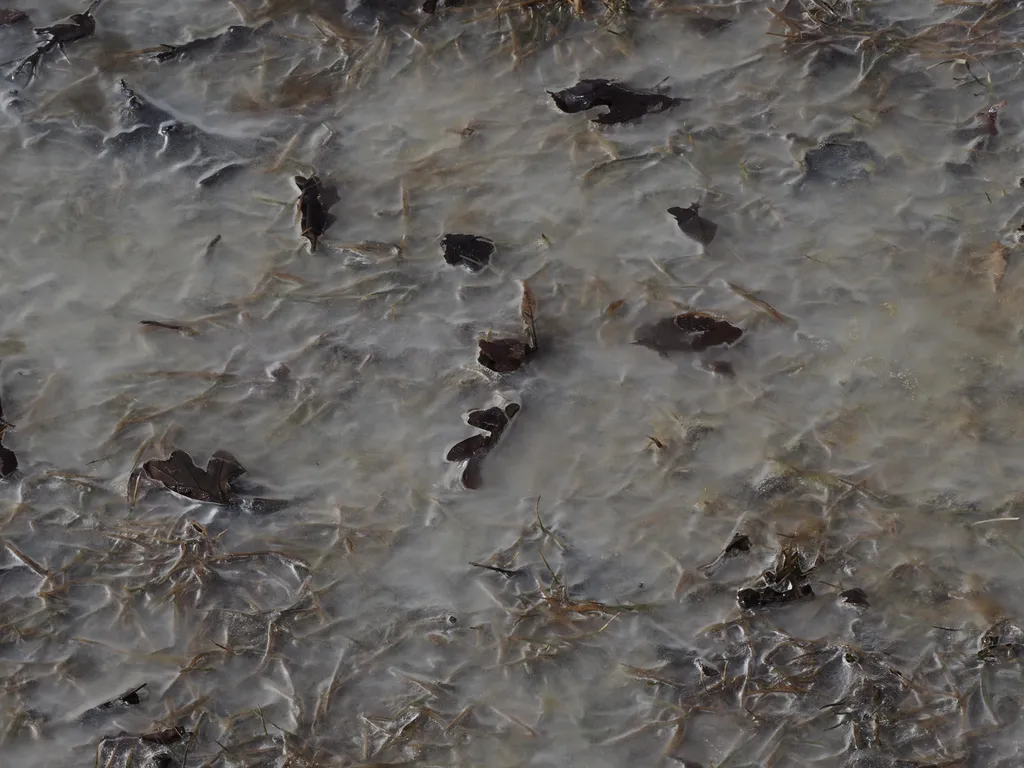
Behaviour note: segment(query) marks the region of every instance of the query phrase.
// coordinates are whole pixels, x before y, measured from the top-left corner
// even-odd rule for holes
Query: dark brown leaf
[[[301,223],[301,235],[310,241],[310,251],[315,253],[318,242],[328,225],[327,207],[322,198],[323,189],[319,178],[314,175],[308,178],[300,176],[295,176],[294,181],[300,193],[297,205],[300,213]]]
[[[700,352],[714,346],[734,344],[742,335],[743,330],[706,312],[689,312],[642,325],[637,329],[634,342],[664,354],[668,352]]]
[[[725,556],[729,557],[750,551],[752,543],[749,537],[744,534],[737,533],[726,547],[723,552]]]
[[[471,411],[468,415],[467,422],[470,426],[490,432],[499,432],[507,426],[509,419],[504,410],[497,406],[486,409]]]
[[[146,475],[174,492],[191,499],[218,504],[227,504],[236,496],[229,485],[246,471],[231,454],[221,451],[215,453],[204,470],[195,465],[191,457],[183,451],[175,450],[167,460],[149,460],[143,466]]]
[[[207,472],[212,482],[219,488],[226,488],[235,480],[245,474],[246,470],[234,456],[227,451],[217,450],[207,463]]]
[[[440,243],[444,260],[449,264],[455,266],[461,265],[472,271],[476,272],[481,270],[488,265],[496,250],[494,243],[489,239],[475,235],[465,234],[445,234]]]
[[[841,136],[833,136],[825,139],[817,146],[807,151],[804,157],[805,181],[817,181],[840,185],[868,178],[882,163],[882,157],[866,142]]]
[[[0,477],[6,478],[15,472],[18,467],[18,461],[14,452],[0,443]]]
[[[839,597],[849,604],[867,608],[869,605],[867,593],[863,589],[857,588],[852,588],[841,593]]]
[[[467,462],[465,467],[461,476],[461,481],[464,487],[470,490],[474,490],[479,489],[482,485],[482,480],[481,465],[482,457],[474,457]]]
[[[737,593],[737,602],[742,609],[750,609],[765,608],[814,597],[813,588],[807,584],[788,588],[772,586],[767,586],[760,589],[748,588],[741,589]]]
[[[104,711],[119,707],[134,706],[142,702],[139,693],[148,684],[145,683],[133,689],[127,691],[110,700],[103,703],[94,708],[94,710]]]
[[[724,29],[732,23],[733,19],[723,18],[717,18],[695,15],[684,17],[683,21],[686,26],[701,35],[711,35]]]
[[[576,113],[600,106],[608,107],[609,111],[598,116],[592,121],[602,124],[616,124],[634,121],[647,114],[665,111],[674,107],[684,100],[658,93],[637,91],[617,82],[601,79],[585,79],[573,86],[559,91],[549,92],[557,108],[566,113]]]
[[[532,353],[533,349],[530,345],[517,339],[500,339],[494,340],[480,339],[478,343],[480,352],[478,358],[479,363],[490,370],[499,373],[509,373],[518,370]]]
[[[758,609],[814,597],[813,588],[806,582],[812,568],[804,569],[799,553],[796,549],[784,548],[777,556],[774,568],[766,571],[749,587],[741,589],[737,592],[737,602],[742,609]]]
[[[668,213],[674,217],[680,230],[688,237],[706,246],[714,239],[718,228],[716,224],[710,220],[699,215],[699,204],[694,203],[686,208],[676,207],[668,209]]]
[[[487,435],[478,434],[462,440],[450,449],[446,456],[446,461],[457,462],[467,461],[462,474],[463,485],[469,489],[477,489],[482,483],[480,465],[485,456],[495,447],[510,422],[520,411],[520,406],[515,403],[509,403],[503,408],[495,406],[490,408],[471,411],[466,420],[472,426],[489,431]]]
[[[459,462],[468,460],[486,453],[493,445],[491,435],[475,435],[461,441],[451,448],[446,456],[446,461],[453,462]]]
[[[141,320],[140,325],[151,328],[155,328],[176,331],[186,336],[193,337],[199,334],[197,330],[185,325],[154,320]]]

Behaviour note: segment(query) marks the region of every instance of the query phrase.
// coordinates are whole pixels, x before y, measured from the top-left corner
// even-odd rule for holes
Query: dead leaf
[[[175,449],[167,460],[149,460],[143,466],[144,473],[151,479],[162,484],[170,490],[183,496],[199,501],[224,505],[229,503],[236,495],[230,484],[246,472],[243,466],[227,451],[217,451],[209,461],[205,470],[197,467],[188,453]]]

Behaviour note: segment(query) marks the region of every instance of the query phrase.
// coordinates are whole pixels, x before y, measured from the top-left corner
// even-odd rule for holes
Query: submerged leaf
[[[482,339],[478,341],[479,351],[478,362],[483,366],[497,373],[510,373],[518,370],[536,350],[528,343],[512,338],[492,340]]]
[[[731,25],[733,19],[723,18],[717,18],[700,15],[688,15],[683,18],[684,25],[701,35],[710,35],[720,31]]]
[[[494,242],[481,236],[466,234],[445,234],[440,242],[444,260],[449,264],[455,266],[461,265],[475,272],[482,270],[490,261],[496,250]]]
[[[634,121],[647,114],[665,111],[676,106],[685,100],[671,97],[659,93],[636,91],[620,83],[602,79],[583,79],[574,86],[558,91],[548,92],[558,109],[566,113],[576,113],[600,106],[608,107],[609,111],[598,116],[592,121],[601,124],[616,124]]]
[[[138,693],[148,685],[144,683],[135,688],[124,692],[116,697],[97,706],[89,712],[103,711],[130,706],[135,706],[141,703],[141,697]]]
[[[749,552],[752,546],[752,542],[748,536],[744,534],[737,533],[723,551],[723,555],[730,557],[737,555],[741,553]]]
[[[852,588],[841,593],[840,596],[847,604],[863,607],[868,607],[869,605],[867,594],[863,589],[857,588]]]
[[[20,10],[3,8],[4,9],[0,9],[0,26],[7,26],[29,20],[28,14]]]
[[[716,235],[718,227],[714,222],[699,215],[699,204],[694,203],[686,208],[676,207],[671,208],[666,211],[675,218],[680,230],[687,236],[705,246],[709,245]]]
[[[206,470],[197,467],[188,453],[175,449],[167,460],[149,460],[143,466],[143,470],[148,477],[162,484],[170,490],[183,496],[199,501],[224,505],[232,501],[235,495],[230,483],[245,473],[245,469],[231,454],[224,451],[217,451],[209,461]]]
[[[866,178],[881,164],[881,158],[875,150],[864,141],[837,136],[824,139],[818,146],[807,151],[804,156],[805,180],[823,181],[835,184],[843,184]]]
[[[493,439],[491,435],[475,435],[461,441],[451,448],[446,456],[446,461],[453,462],[465,461],[473,457],[487,452],[492,446]]]
[[[515,403],[509,403],[503,408],[496,406],[471,411],[467,417],[467,422],[472,426],[486,430],[489,434],[472,436],[461,441],[451,448],[446,455],[446,460],[452,462],[466,462],[461,477],[463,485],[468,489],[478,489],[482,483],[481,464],[483,459],[497,444],[510,422],[520,412],[520,406]]]
[[[0,443],[0,477],[6,478],[15,472],[18,467],[18,461],[15,453],[10,449]]]
[[[301,223],[301,235],[310,241],[310,252],[315,252],[320,238],[329,224],[327,210],[322,197],[322,186],[319,178],[315,175],[308,178],[300,176],[294,176],[294,182],[301,193],[297,204],[300,213]]]
[[[714,346],[734,344],[742,335],[744,330],[704,312],[689,312],[642,325],[637,330],[633,343],[653,349],[663,355],[670,351],[687,352],[700,352]]]
[[[786,548],[777,555],[775,567],[764,572],[751,587],[740,589],[737,593],[737,601],[741,609],[758,609],[814,597],[813,588],[806,582],[811,569],[804,569],[798,552],[794,549]]]
[[[461,481],[464,487],[470,490],[478,490],[482,485],[482,477],[481,466],[482,456],[476,456],[468,460],[461,475]]]
[[[503,430],[508,424],[509,418],[506,414],[505,410],[497,406],[490,407],[492,408],[471,411],[467,417],[467,423],[471,426],[491,432]]]

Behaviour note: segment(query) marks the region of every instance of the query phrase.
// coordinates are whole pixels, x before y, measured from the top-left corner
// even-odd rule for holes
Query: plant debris
[[[846,604],[862,607],[869,607],[869,603],[867,594],[862,588],[854,588],[841,592],[839,596]]]
[[[492,571],[500,574],[507,578],[512,578],[523,572],[517,569],[516,570],[499,567],[498,566],[481,563],[471,561],[469,564],[475,567]]]
[[[619,82],[602,79],[583,79],[573,86],[559,91],[548,91],[557,108],[563,112],[571,114],[582,112],[600,106],[608,107],[608,111],[593,118],[593,122],[606,125],[632,122],[648,114],[666,111],[682,103],[685,99],[670,97],[661,93],[636,91]]]
[[[664,356],[669,352],[700,352],[719,345],[732,345],[742,337],[743,330],[706,312],[687,312],[676,316],[641,325],[637,330],[633,343],[649,348]]]
[[[440,243],[445,262],[453,266],[463,266],[474,272],[478,272],[488,265],[496,250],[495,244],[489,239],[475,235],[465,234],[447,234],[442,237]]]
[[[424,0],[421,6],[421,11],[426,14],[432,14],[436,13],[440,4],[439,0]],[[442,7],[445,9],[459,7],[463,5],[464,0],[444,0]]]
[[[198,330],[182,324],[172,323],[154,320],[142,320],[139,324],[147,328],[151,328],[169,330],[175,331],[189,337],[193,337],[199,334]]]
[[[698,34],[705,36],[712,35],[725,29],[733,23],[733,19],[693,14],[689,14],[683,17],[683,24]]]
[[[523,296],[521,306],[521,314],[528,338],[525,342],[515,338],[505,338],[493,340],[484,338],[478,341],[479,351],[478,362],[489,370],[499,373],[508,373],[516,371],[538,351],[537,335],[535,324],[536,302],[527,283],[523,281]]]
[[[191,55],[204,52],[223,53],[238,51],[266,32],[272,23],[266,22],[257,27],[252,27],[241,25],[231,25],[223,33],[203,38],[197,38],[181,44],[161,44],[155,49],[145,49],[140,53],[155,61],[162,62],[186,58]]]
[[[139,705],[142,699],[139,693],[147,686],[147,683],[143,683],[135,688],[126,691],[112,699],[104,702],[89,710],[86,714],[102,712]]]
[[[2,444],[2,440],[5,433],[8,428],[14,426],[5,419],[2,404],[0,404],[0,478],[6,478],[18,470],[18,462],[16,454],[11,450]]]
[[[327,209],[321,196],[322,188],[320,179],[314,174],[308,178],[301,176],[294,176],[294,182],[300,193],[297,205],[300,216],[301,236],[306,238],[310,242],[310,252],[316,252],[318,242],[328,225]]]
[[[669,208],[667,212],[674,217],[680,230],[688,237],[706,246],[710,244],[716,235],[718,227],[714,222],[699,215],[699,203],[694,203],[686,208],[676,207]]]
[[[148,460],[143,466],[144,473],[151,479],[162,484],[168,489],[178,494],[197,501],[225,505],[231,503],[237,495],[230,485],[247,471],[230,453],[223,451],[216,451],[208,462],[205,471],[197,466],[189,454],[180,450],[174,450],[167,460]]]
[[[840,136],[832,136],[825,139],[815,147],[807,151],[804,156],[804,172],[803,181],[817,181],[840,185],[866,179],[880,167],[882,160],[876,151],[864,141]]]
[[[0,10],[0,27],[9,26],[29,20],[28,14],[21,10],[4,8]]]
[[[814,596],[813,590],[807,582],[807,577],[812,569],[804,569],[801,563],[799,554],[795,549],[785,548],[779,554],[774,568],[764,571],[751,587],[742,588],[737,593],[737,601],[741,609],[745,610],[762,608],[789,603]]]
[[[977,652],[977,657],[983,661],[1010,661],[1020,657],[1024,651],[1024,630],[1019,626],[1008,619],[1001,619],[984,632],[980,640],[981,649]]]
[[[96,22],[93,13],[102,0],[94,0],[84,12],[73,14],[48,26],[33,29],[34,34],[42,40],[36,50],[24,59],[12,73],[12,78],[23,72],[27,72],[27,81],[32,80],[39,65],[45,56],[55,50],[59,50],[63,54],[66,45],[91,36],[95,32]]]
[[[467,424],[484,430],[489,434],[472,436],[461,441],[451,448],[446,455],[446,462],[467,462],[462,474],[462,482],[467,489],[478,489],[482,483],[480,472],[480,465],[483,459],[497,444],[513,418],[521,411],[521,406],[515,403],[510,403],[503,408],[496,406],[485,409],[471,411],[467,417]]]
[[[170,748],[192,737],[193,733],[179,726],[175,726],[157,731],[136,735],[123,731],[115,735],[103,737],[98,746],[98,765],[108,766],[115,765],[129,765],[144,768],[171,768],[175,765],[183,766],[187,757],[187,745],[186,754],[177,761]]]
[[[752,541],[746,534],[740,533],[736,533],[720,554],[712,561],[702,566],[701,570],[712,570],[725,560],[732,558],[750,551],[752,547]]]

